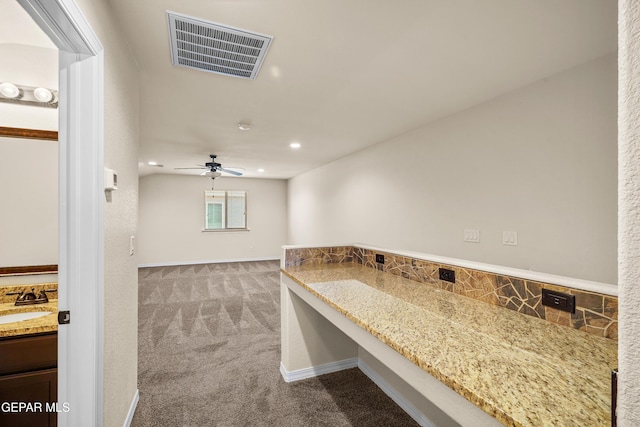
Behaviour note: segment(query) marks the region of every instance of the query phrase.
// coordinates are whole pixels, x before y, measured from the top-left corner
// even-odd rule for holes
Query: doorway
[[[18,0],[20,4],[59,49],[59,149],[58,214],[59,218],[58,275],[58,311],[69,311],[69,324],[58,325],[58,405],[69,410],[58,412],[58,425],[62,427],[84,425],[102,426],[103,422],[103,371],[102,367],[103,325],[102,293],[103,287],[103,162],[103,47],[75,2],[68,0]]]

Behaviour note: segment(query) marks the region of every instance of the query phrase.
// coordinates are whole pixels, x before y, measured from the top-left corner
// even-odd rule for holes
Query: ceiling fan
[[[237,176],[242,176],[243,173],[235,170],[223,168],[221,164],[215,161],[217,155],[213,154],[210,155],[211,161],[201,165],[197,165],[200,167],[178,168],[174,168],[174,170],[195,169],[204,170],[200,175],[209,176],[213,178],[221,176],[222,172],[232,175]]]

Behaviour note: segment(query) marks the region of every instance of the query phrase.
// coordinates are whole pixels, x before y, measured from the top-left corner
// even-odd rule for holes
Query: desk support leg
[[[281,370],[285,381],[294,381],[357,366],[358,348],[357,344],[291,290],[289,286],[300,286],[289,278],[281,274]]]

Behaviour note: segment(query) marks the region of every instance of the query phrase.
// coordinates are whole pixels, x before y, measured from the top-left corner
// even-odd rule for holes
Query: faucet
[[[48,303],[49,301],[48,297],[45,293],[56,291],[56,289],[49,289],[41,290],[37,297],[35,293],[35,288],[32,288],[31,292],[24,293],[24,291],[14,292],[9,292],[4,295],[18,295],[14,305],[16,306],[38,304]]]

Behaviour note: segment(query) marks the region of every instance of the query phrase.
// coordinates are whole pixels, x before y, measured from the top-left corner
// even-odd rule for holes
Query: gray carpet
[[[415,422],[357,368],[292,383],[284,383],[279,371],[280,351],[279,262],[266,261],[171,267],[143,268],[139,269],[139,379],[140,400],[132,423],[133,427],[160,426],[416,426]]]

